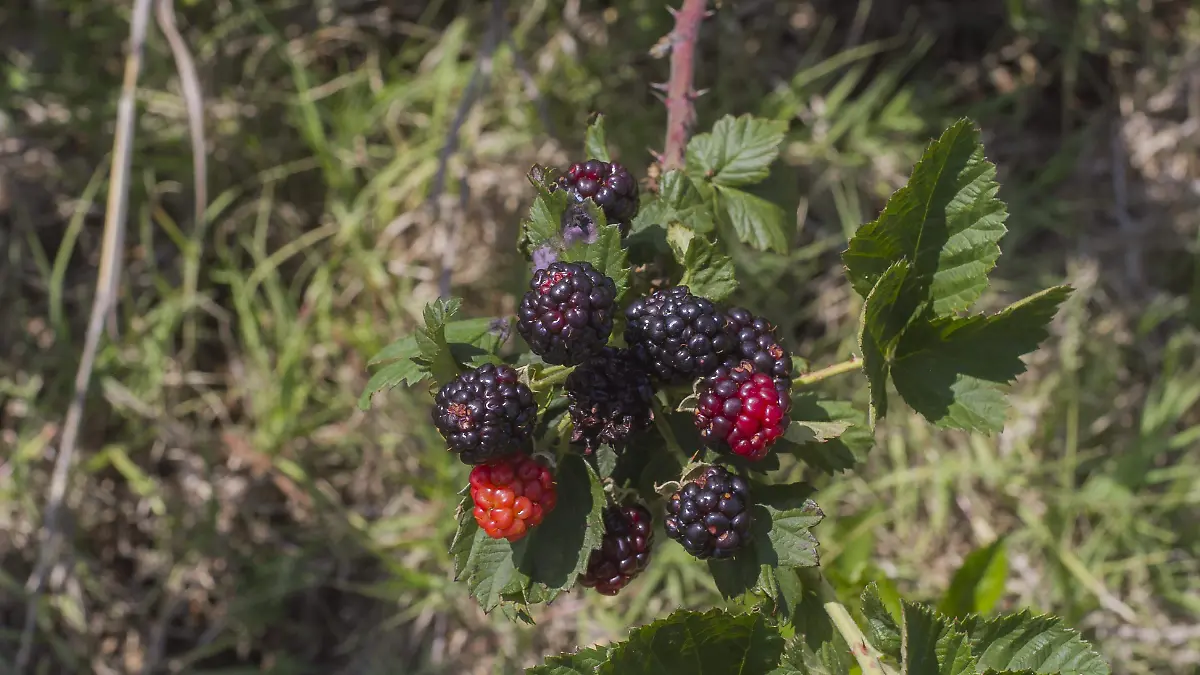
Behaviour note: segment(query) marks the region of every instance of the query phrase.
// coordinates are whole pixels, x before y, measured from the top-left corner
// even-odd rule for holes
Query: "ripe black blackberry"
[[[687,483],[668,500],[665,527],[668,536],[677,541],[692,555],[700,559],[732,557],[751,537],[752,516],[750,511],[751,503],[748,485],[745,479],[730,473],[721,466],[710,466],[696,479]]]
[[[542,356],[545,362],[557,365],[576,365],[604,347],[612,331],[614,304],[616,293],[615,282],[586,262],[554,262],[535,272],[518,310],[518,330],[533,352]]]
[[[730,371],[743,361],[752,362],[755,371],[772,377],[782,396],[790,392],[793,367],[791,354],[784,348],[778,336],[776,327],[764,318],[756,316],[741,307],[734,307],[725,311],[727,327],[733,342],[732,354],[723,365]]]
[[[441,388],[435,398],[432,419],[447,442],[449,450],[458,454],[461,461],[467,464],[481,464],[516,451],[529,439],[536,421],[536,405],[531,390],[518,380],[518,373],[511,366],[487,364],[462,374]]]
[[[625,310],[627,321],[625,339],[634,355],[655,378],[666,383],[679,383],[707,376],[720,366],[732,349],[732,333],[726,329],[724,315],[708,300],[691,294],[686,285],[657,291],[632,303]]]
[[[649,376],[628,350],[606,347],[576,368],[568,377],[565,384],[569,405],[569,412],[574,428],[571,442],[583,444],[589,454],[605,442],[617,449],[623,449],[631,433],[649,427],[654,418],[652,406],[653,390]]]
[[[605,595],[615,595],[635,577],[644,570],[648,563],[652,546],[651,515],[645,507],[639,504],[621,507],[611,505],[605,508],[602,515],[605,529],[601,545],[590,553],[587,570],[580,578],[580,583]]]
[[[572,164],[566,172],[558,177],[557,186],[568,193],[575,202],[580,203],[590,198],[602,209],[609,224],[619,225],[622,235],[628,234],[630,224],[638,209],[638,187],[636,181],[627,169],[618,163],[608,163],[593,158],[585,162]]]

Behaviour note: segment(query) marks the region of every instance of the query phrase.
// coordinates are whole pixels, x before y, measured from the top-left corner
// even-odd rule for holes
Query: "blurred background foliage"
[[[451,577],[446,550],[466,469],[445,452],[428,419],[426,392],[390,392],[366,415],[354,407],[366,375],[365,357],[410,329],[448,272],[470,315],[511,312],[525,272],[511,245],[531,192],[522,175],[535,162],[563,165],[582,155],[582,133],[591,112],[609,114],[609,139],[620,159],[643,175],[661,141],[666,115],[649,84],[666,79],[667,63],[650,52],[672,23],[663,3],[648,0],[487,2],[460,0],[188,0],[176,9],[204,85],[211,197],[206,228],[193,223],[186,111],[169,47],[152,26],[140,88],[129,225],[116,329],[100,353],[68,503],[70,548],[36,600],[26,595],[56,437],[69,397],[95,281],[112,133],[132,3],[110,0],[38,0],[0,5],[0,608],[0,667],[15,654],[28,603],[35,600],[37,673],[511,673],[573,645],[611,639],[675,608],[720,602],[704,569],[674,545],[661,545],[652,568],[617,600],[573,592],[538,614],[535,629],[484,616]],[[1012,213],[990,300],[996,305],[1065,278],[1078,289],[1017,387],[1008,429],[998,437],[936,432],[906,410],[889,417],[863,470],[821,481],[823,564],[847,593],[878,577],[885,588],[962,611],[1025,607],[1060,613],[1094,640],[1119,673],[1194,673],[1200,656],[1200,364],[1200,7],[1187,0],[796,0],[726,0],[704,26],[698,53],[699,129],[726,113],[754,112],[790,123],[782,161],[761,192],[797,214],[791,254],[738,253],[740,302],[777,320],[797,353],[819,366],[850,355],[859,307],[836,258],[848,237],[904,179],[926,142],[957,115],[978,119]],[[851,375],[829,389],[861,399],[864,382]]]

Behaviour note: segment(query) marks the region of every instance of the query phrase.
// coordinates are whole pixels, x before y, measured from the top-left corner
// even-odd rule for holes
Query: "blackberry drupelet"
[[[791,354],[784,348],[778,336],[776,327],[764,318],[755,315],[739,306],[725,310],[727,329],[731,334],[733,342],[732,355],[723,365],[731,370],[744,360],[752,363],[756,372],[768,375],[775,380],[781,394],[790,393],[793,366]]]
[[[517,329],[535,354],[539,354],[546,363],[558,365],[576,365],[604,347],[612,331],[616,289],[614,281],[586,262],[554,262],[535,272],[518,310]]]
[[[559,176],[557,186],[568,193],[575,202],[579,203],[590,198],[602,209],[609,224],[619,225],[622,235],[627,234],[631,222],[638,210],[638,186],[636,181],[627,169],[618,163],[608,163],[593,158],[585,162],[572,164],[564,174]]]
[[[614,506],[606,507],[603,512],[605,531],[601,545],[590,553],[587,569],[580,579],[581,584],[605,595],[615,595],[648,565],[652,544],[651,514],[643,505],[636,504],[622,507]]]
[[[478,525],[492,538],[504,538],[514,542],[524,537],[531,528],[540,524],[545,514],[549,513],[556,505],[556,486],[550,469],[536,459],[523,455],[512,455],[474,468],[469,475],[470,493],[474,504],[473,515]]]
[[[648,428],[654,419],[652,403],[654,393],[649,376],[629,350],[606,347],[573,371],[567,378],[565,385],[569,403],[569,412],[574,428],[571,442],[584,444],[587,453],[595,451],[602,444],[608,444],[619,450],[624,448],[631,433]]]
[[[511,366],[486,364],[462,374],[441,388],[435,398],[432,419],[453,452],[466,464],[480,464],[516,451],[531,435],[536,419],[536,405],[531,390],[518,380],[517,372]]]
[[[668,536],[677,541],[692,555],[700,559],[732,557],[751,537],[752,516],[749,488],[745,479],[732,474],[720,466],[710,466],[695,480],[687,483],[668,499],[665,526]]]
[[[656,379],[666,383],[679,383],[707,376],[720,366],[733,347],[731,335],[725,327],[726,320],[711,301],[691,294],[685,285],[657,291],[632,303],[625,310],[627,321],[625,340],[634,354]]]
[[[776,439],[783,435],[789,424],[790,395],[776,386],[776,381],[766,374],[755,372],[752,362],[744,361],[732,369],[720,368],[710,377],[702,381],[698,389],[699,401],[693,418],[702,438],[711,445],[726,444],[731,451],[750,460],[762,459]]]

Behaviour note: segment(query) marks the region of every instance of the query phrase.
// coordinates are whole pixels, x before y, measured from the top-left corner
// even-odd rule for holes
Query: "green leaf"
[[[432,375],[436,383],[444,383],[458,374],[460,362],[477,363],[480,355],[493,355],[506,338],[511,327],[506,319],[480,318],[457,321],[448,320],[457,313],[462,301],[454,297],[448,300],[440,299],[426,306],[424,312],[425,325],[413,334],[395,341],[375,355],[368,364],[387,364],[372,375],[359,399],[359,409],[368,410],[374,394],[402,384],[412,386]]]
[[[769,175],[769,166],[776,158],[787,128],[787,123],[744,115],[736,118],[727,115],[716,122],[711,132],[693,136],[687,147],[687,172],[697,178],[706,178],[719,185],[736,186],[758,183]]]
[[[867,295],[863,306],[860,324],[859,344],[864,360],[863,369],[868,381],[871,397],[869,416],[869,425],[873,428],[877,420],[887,416],[887,382],[894,353],[899,339],[920,313],[919,299],[907,284],[910,277],[911,265],[907,260],[901,260],[890,266]]]
[[[602,214],[596,209],[598,215],[596,240],[592,243],[580,242],[573,245],[562,253],[560,260],[574,262],[585,261],[590,263],[597,269],[614,280],[617,288],[617,297],[620,298],[628,288],[629,280],[629,264],[626,252],[622,244],[619,226],[603,225]]]
[[[721,253],[715,244],[700,235],[690,239],[685,256],[680,261],[686,271],[678,285],[688,286],[693,294],[719,302],[730,296],[736,289],[735,268],[731,258]]]
[[[1024,611],[1020,613],[985,621],[975,618],[964,621],[960,626],[969,635],[972,651],[975,655],[980,669],[1019,671],[1023,670],[1043,674],[1080,675],[1109,675],[1111,671],[1100,655],[1072,629],[1065,627],[1057,617],[1037,615]]]
[[[1021,356],[1034,350],[1048,335],[1048,324],[1071,291],[1070,287],[1058,285],[1016,302],[995,315],[937,319],[907,331],[895,349],[890,369],[896,390],[909,405],[939,427],[995,432],[1003,428],[1007,410],[1003,388],[1026,369]],[[873,393],[877,383],[871,381]]]
[[[612,474],[617,464],[617,455],[614,449],[608,445],[601,445],[595,452],[595,458],[598,474],[601,479],[609,478]]]
[[[984,614],[991,612],[1004,593],[1008,572],[1005,540],[1001,538],[984,547],[972,551],[966,558],[951,580],[950,586],[939,607],[939,612],[955,618],[965,617],[973,613]]]
[[[775,669],[783,652],[784,639],[760,614],[733,614],[717,608],[703,613],[685,610],[677,611],[665,618],[633,630],[625,642],[612,646],[608,662],[595,671],[602,675],[765,675]]]
[[[830,474],[846,470],[865,460],[867,454],[874,443],[874,435],[867,426],[866,416],[849,401],[822,400],[812,393],[801,393],[792,395],[792,409],[790,414],[793,420],[785,437],[788,442],[780,445],[780,450],[793,454],[815,468]],[[835,436],[831,433],[839,428],[843,430]]]
[[[734,598],[756,589],[772,596],[774,583],[769,577],[774,569],[785,570],[815,567],[819,564],[818,541],[811,531],[824,517],[823,512],[810,498],[814,488],[806,483],[766,485],[751,481],[751,498],[755,503],[751,511],[753,519],[751,545],[744,548],[731,559],[708,561],[708,566],[723,597]]]
[[[855,665],[855,661],[846,642],[838,635],[814,648],[799,634],[789,642],[779,666],[769,675],[850,675]]]
[[[445,326],[449,319],[457,313],[461,306],[461,298],[439,299],[425,305],[423,313],[424,327],[415,334],[420,354],[417,358],[418,362],[425,366],[437,385],[442,385],[454,378],[460,373],[460,368],[452,353],[447,339]]]
[[[559,190],[550,193],[545,187],[539,186],[538,191],[530,210],[528,219],[522,220],[518,248],[526,258],[530,258],[535,250],[544,246],[561,247],[562,218],[567,209],[569,198],[565,191]]]
[[[896,659],[900,659],[902,640],[901,630],[894,617],[889,612],[880,596],[876,584],[872,583],[867,586],[861,597],[863,612],[866,618],[869,632],[868,638],[871,644],[884,654]]]
[[[711,185],[702,182],[698,183],[680,170],[673,170],[666,173],[659,181],[659,191],[657,197],[643,201],[631,225],[632,234],[656,225],[666,228],[678,224],[697,233],[708,233],[714,229],[715,221],[714,207],[715,194]]]
[[[597,159],[606,162],[610,162],[611,160],[606,143],[606,135],[604,121],[604,115],[597,114],[592,123],[588,126],[585,137],[585,151],[589,159]]]
[[[475,523],[468,497],[460,508],[459,525],[450,549],[455,565],[456,579],[465,580],[471,594],[486,612],[492,611],[504,600],[518,599],[523,602],[546,602],[574,585],[579,574],[585,570],[590,552],[601,544],[603,532],[601,513],[605,502],[603,487],[595,473],[582,457],[572,454],[564,457],[556,472],[558,499],[556,507],[524,538],[515,543],[490,538]]]
[[[450,322],[445,325],[445,335],[448,342],[474,345],[494,353],[502,341],[509,318],[481,317]],[[370,359],[367,365],[377,365],[393,361],[413,358],[420,353],[415,335],[409,335],[395,341],[384,348]]]
[[[526,675],[593,675],[596,671],[607,659],[609,651],[607,646],[584,648],[573,654],[563,654],[547,657],[543,664],[526,670]]]
[[[522,540],[513,545],[504,540],[492,539],[477,525],[471,513],[471,504],[469,496],[462,506],[458,529],[450,549],[450,553],[455,563],[455,579],[465,581],[469,592],[486,612],[490,612],[500,604],[502,591],[518,573],[514,559],[522,555],[528,541]]]
[[[360,410],[370,410],[372,398],[378,392],[391,389],[401,384],[412,386],[418,383],[427,377],[428,373],[424,368],[410,359],[405,359],[390,363],[374,373],[372,375],[359,398],[358,405]]]
[[[718,186],[719,203],[728,220],[739,240],[760,251],[772,250],[784,254],[788,247],[788,239],[783,228],[784,212],[778,205],[759,197],[735,188]]]
[[[933,610],[912,603],[902,602],[902,650],[901,661],[903,675],[961,675],[975,672],[974,661],[966,634],[956,629],[949,620],[936,614]]]
[[[986,160],[977,128],[967,119],[956,122],[928,147],[905,186],[892,195],[878,219],[859,228],[842,257],[853,287],[865,298],[891,266],[902,259],[909,260],[935,316],[944,317],[971,306],[985,291],[988,276],[1000,254],[998,242],[1005,233],[1006,207],[996,196],[995,166]]]

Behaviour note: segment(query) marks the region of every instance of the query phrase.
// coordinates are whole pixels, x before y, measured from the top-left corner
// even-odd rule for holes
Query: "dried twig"
[[[177,29],[173,0],[156,0],[156,22],[169,43],[180,80],[182,94],[186,106],[193,163],[194,231],[193,239],[197,249],[189,252],[183,280],[183,292],[185,307],[190,310],[194,305],[198,282],[200,261],[207,222],[206,213],[208,203],[205,129],[204,124],[204,100],[195,63],[186,43]],[[183,360],[188,361],[196,345],[195,322],[189,319],[183,325]]]
[[[494,52],[501,37],[504,6],[503,0],[493,0],[491,7],[491,21],[484,45],[450,126],[445,144],[439,154],[437,170],[427,199],[432,208],[435,223],[440,217],[439,200],[444,189],[449,160],[458,147],[458,137],[466,118],[481,92],[483,80],[491,75]],[[439,279],[439,293],[441,297],[449,297],[450,293],[452,267],[456,258],[456,240],[458,232],[458,219],[453,219],[450,228],[443,241],[441,268]]]
[[[684,154],[691,129],[695,121],[694,99],[699,95],[693,87],[695,51],[701,23],[708,14],[706,0],[685,0],[682,8],[674,12],[675,26],[658,49],[666,48],[670,50],[670,76],[666,86],[665,103],[668,113],[665,147],[660,162],[664,171],[683,168],[684,164]]]
[[[74,384],[74,393],[68,408],[44,509],[38,560],[25,586],[28,604],[16,662],[17,673],[24,672],[32,656],[36,625],[38,598],[48,573],[56,561],[63,544],[60,516],[68,485],[71,465],[81,423],[87,393],[106,318],[113,312],[120,274],[127,211],[128,181],[131,165],[135,115],[135,90],[140,71],[152,0],[136,0],[131,21],[130,43],[119,102],[112,157],[104,233],[95,296],[89,319],[84,345]]]

